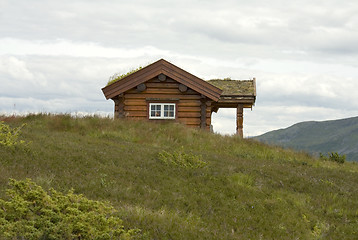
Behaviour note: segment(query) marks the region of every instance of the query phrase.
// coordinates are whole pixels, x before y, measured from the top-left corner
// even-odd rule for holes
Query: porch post
[[[237,109],[237,119],[236,119],[237,124],[236,131],[237,129],[236,133],[240,136],[238,137],[243,138],[243,104],[238,104]]]

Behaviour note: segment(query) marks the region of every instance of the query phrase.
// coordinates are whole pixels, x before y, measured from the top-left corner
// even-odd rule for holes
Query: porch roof
[[[219,99],[214,105],[213,111],[217,112],[218,108],[236,108],[239,104],[243,104],[243,108],[250,108],[254,105],[256,98],[256,80],[255,78],[252,80],[227,80],[215,79],[207,81],[209,83],[223,91]]]
[[[256,96],[256,83],[255,79],[251,80],[231,80],[223,79],[225,80],[217,79],[214,79],[207,81],[209,83],[222,90],[223,90],[222,94],[220,95],[225,96]]]

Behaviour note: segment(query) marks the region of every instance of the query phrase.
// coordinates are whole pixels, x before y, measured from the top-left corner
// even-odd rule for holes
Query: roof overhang
[[[235,96],[229,95],[222,95],[218,101],[214,103],[213,104],[212,112],[217,112],[219,108],[236,108],[240,105],[238,104],[242,105],[243,108],[251,108],[255,105],[256,97],[257,96],[249,95],[244,96],[234,95]]]

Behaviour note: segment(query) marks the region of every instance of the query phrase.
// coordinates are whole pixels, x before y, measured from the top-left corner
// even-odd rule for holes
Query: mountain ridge
[[[329,152],[335,152],[346,155],[348,161],[358,161],[358,117],[352,117],[343,119],[322,121],[308,121],[297,123],[287,128],[271,131],[253,138],[255,139],[270,144],[278,145],[287,148],[292,148],[296,150],[303,150],[315,155],[321,153],[325,154]]]

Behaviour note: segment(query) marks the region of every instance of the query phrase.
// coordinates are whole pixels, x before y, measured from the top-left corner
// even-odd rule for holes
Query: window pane
[[[168,117],[168,113],[169,105],[164,105],[164,117]]]
[[[150,104],[150,117],[161,117],[161,105],[159,104]]]
[[[156,105],[156,110],[155,115],[156,117],[160,117],[161,115],[161,105]]]

